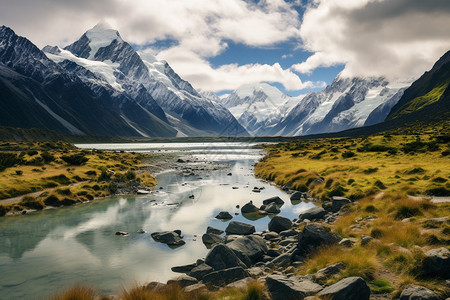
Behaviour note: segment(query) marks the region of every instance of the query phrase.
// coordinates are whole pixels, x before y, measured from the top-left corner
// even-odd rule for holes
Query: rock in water
[[[367,285],[363,278],[359,277],[349,277],[343,279],[336,283],[324,289],[318,294],[321,299],[346,300],[369,300],[370,296],[370,289]]]
[[[302,193],[302,192],[297,191],[293,193],[290,198],[291,201],[297,201],[301,200],[303,194]]]
[[[255,227],[252,225],[240,222],[234,221],[233,221],[229,223],[229,224],[225,230],[225,231],[227,235],[247,235],[251,234],[255,232]]]
[[[224,233],[224,231],[220,229],[218,229],[208,226],[206,232],[207,233],[211,233],[215,234],[220,235],[223,233]]]
[[[279,233],[282,231],[284,231],[290,229],[292,226],[292,222],[288,219],[284,217],[278,216],[276,216],[272,218],[268,225],[268,229],[271,231]]]
[[[251,202],[246,203],[243,207],[242,205],[241,212],[244,213],[252,213],[257,212],[260,210]]]
[[[301,281],[294,278],[289,278],[285,276],[281,275],[271,275],[266,278],[266,283],[273,300],[301,299],[303,299],[308,296],[314,295],[322,290],[321,286],[312,282],[308,280]]]
[[[228,220],[233,218],[231,214],[230,213],[225,211],[221,211],[215,218],[223,220]]]
[[[266,205],[270,205],[268,204],[274,203],[280,206],[281,206],[285,203],[284,202],[280,197],[276,196],[274,197],[272,197],[265,200],[263,200],[263,204]]]
[[[119,231],[115,233],[115,235],[120,236],[126,236],[129,234],[126,232]]]
[[[205,233],[207,234],[203,234],[202,238],[202,242],[205,244],[211,244],[220,243],[224,243],[225,239],[225,238],[219,235],[212,233]]]
[[[170,245],[184,245],[185,243],[182,239],[179,233],[174,231],[167,231],[163,232],[156,232],[151,234],[152,237],[155,241],[163,243]]]
[[[268,213],[272,214],[276,214],[280,213],[280,209],[278,205],[275,203],[271,203],[266,206],[264,210]]]

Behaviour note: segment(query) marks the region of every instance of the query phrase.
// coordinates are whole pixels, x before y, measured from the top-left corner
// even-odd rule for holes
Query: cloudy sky
[[[332,81],[339,72],[344,76],[384,76],[390,79],[406,81],[417,78],[450,48],[450,0],[201,0],[1,0],[0,23],[10,27],[20,35],[25,36],[40,47],[50,44],[64,46],[78,39],[85,31],[101,21],[107,22],[119,31],[123,39],[131,43],[137,49],[154,53],[158,58],[166,60],[185,79],[189,81],[197,88],[223,93],[236,88],[243,84],[263,81],[271,83],[293,96],[313,90],[319,90]]]

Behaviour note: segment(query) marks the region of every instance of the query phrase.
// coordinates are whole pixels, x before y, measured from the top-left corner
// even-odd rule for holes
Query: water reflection
[[[208,250],[201,242],[201,236],[209,225],[224,230],[228,223],[213,218],[222,210],[228,211],[234,216],[233,220],[253,223],[257,231],[266,230],[269,216],[251,221],[241,215],[235,205],[242,205],[251,200],[258,206],[268,197],[279,196],[286,202],[282,209],[281,215],[291,218],[297,217],[300,212],[314,205],[302,202],[294,206],[289,200],[289,196],[275,187],[257,180],[252,174],[252,166],[261,155],[260,150],[245,148],[240,144],[241,155],[223,157],[212,147],[209,154],[198,158],[215,161],[226,161],[232,163],[230,169],[223,169],[193,176],[180,176],[176,171],[160,174],[157,178],[159,183],[154,192],[148,195],[136,197],[122,197],[100,200],[74,207],[55,209],[18,217],[8,217],[0,219],[0,273],[2,277],[0,284],[0,296],[6,299],[45,297],[48,293],[81,281],[99,287],[104,293],[117,293],[123,287],[139,282],[154,280],[164,281],[176,275],[169,270],[172,266],[190,263],[205,256]],[[180,229],[185,237],[186,245],[173,250],[164,244],[153,241],[150,235],[151,232]],[[260,193],[252,193],[253,186],[265,187]],[[130,232],[128,236],[115,236],[116,231]],[[118,149],[123,149],[129,145],[113,145]],[[138,229],[143,229],[146,233],[138,233]]]

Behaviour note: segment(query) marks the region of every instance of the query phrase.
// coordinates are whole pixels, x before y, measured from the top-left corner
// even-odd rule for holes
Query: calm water
[[[204,258],[208,251],[200,239],[208,226],[225,229],[228,223],[217,220],[213,217],[223,209],[233,214],[240,212],[236,205],[242,205],[251,200],[259,207],[266,198],[277,195],[286,201],[280,214],[293,219],[302,211],[314,206],[309,203],[291,204],[288,195],[278,189],[255,178],[251,166],[263,156],[261,150],[250,148],[251,144],[238,143],[191,144],[101,144],[79,145],[78,147],[149,152],[177,152],[193,161],[201,168],[202,162],[228,164],[229,168],[206,172],[198,171],[192,176],[180,176],[179,171],[171,170],[157,175],[158,185],[153,193],[144,196],[116,197],[76,206],[49,210],[22,216],[0,218],[0,299],[43,299],[50,294],[77,283],[85,283],[95,286],[105,293],[119,293],[122,288],[152,280],[163,281],[178,275],[169,269],[173,266],[190,263],[199,258]],[[152,240],[150,232],[182,229],[186,245],[174,249]],[[269,217],[252,221],[239,214],[233,220],[255,224],[257,232],[266,229]],[[251,192],[253,186],[266,187],[260,194]],[[128,237],[115,236],[116,231],[130,232]],[[140,229],[145,229],[145,234],[136,233]]]

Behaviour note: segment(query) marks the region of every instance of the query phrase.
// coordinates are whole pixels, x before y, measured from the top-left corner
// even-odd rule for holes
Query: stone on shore
[[[198,280],[202,280],[203,277],[208,274],[214,271],[214,269],[210,266],[204,263],[203,263],[201,264],[200,264],[191,270],[188,275],[197,279]]]
[[[211,233],[215,234],[220,235],[224,233],[224,231],[220,229],[218,229],[208,226],[206,232],[207,233]]]
[[[237,256],[237,257],[249,267],[262,259],[263,256],[267,253],[268,249],[266,242],[263,238],[255,235],[246,236],[240,237],[229,243],[227,245]]]
[[[292,221],[284,217],[278,216],[274,216],[270,222],[269,221],[268,228],[269,230],[274,232],[279,233],[286,230],[291,229],[292,225]]]
[[[303,256],[309,254],[317,248],[323,245],[331,245],[336,244],[342,239],[339,235],[331,233],[326,227],[316,224],[309,224],[304,227],[302,231],[298,242],[296,254]]]
[[[432,249],[425,253],[425,257],[423,261],[422,267],[424,275],[440,277],[441,278],[446,279],[450,278],[450,251],[443,247],[436,249]]]
[[[227,245],[223,244],[216,244],[212,248],[207,255],[205,259],[205,263],[210,266],[215,270],[219,270],[226,269],[234,267],[241,267],[245,268],[246,266],[238,257],[233,250],[230,249]]]
[[[327,211],[321,207],[313,207],[300,214],[298,219],[300,220],[300,221],[305,219],[312,220],[319,219],[323,219],[327,213]]]
[[[231,219],[233,218],[231,214],[230,213],[225,211],[221,211],[215,218],[222,220],[226,220]]]
[[[290,197],[290,200],[293,201],[298,201],[302,199],[303,195],[303,193],[298,191],[294,192]]]
[[[322,290],[321,286],[308,280],[301,281],[294,278],[288,278],[287,276],[279,275],[271,275],[266,278],[266,284],[268,288],[270,294],[273,300],[300,299],[304,299],[305,297],[317,294],[318,292]]]
[[[168,285],[173,284],[177,284],[182,288],[191,285],[199,283],[197,279],[187,275],[182,275],[178,277],[170,280],[167,283]]]
[[[408,285],[402,292],[400,296],[399,300],[438,300],[439,298],[430,290],[424,287],[416,285]]]
[[[225,231],[227,235],[249,235],[255,232],[255,227],[252,225],[245,223],[235,221],[231,221],[228,225]]]
[[[332,202],[331,207],[333,212],[338,212],[342,207],[343,206],[349,203],[351,203],[351,200],[348,199],[343,197],[333,196],[332,198]]]
[[[203,277],[202,281],[210,288],[218,288],[245,278],[250,277],[249,273],[245,269],[241,267],[234,267],[232,268],[224,269],[212,272]]]
[[[321,299],[346,300],[369,300],[370,296],[370,289],[362,277],[349,277],[345,278],[334,284],[325,288],[318,294]]]
[[[219,235],[212,233],[206,233],[202,235],[202,242],[205,244],[209,244],[209,245],[217,243],[223,243],[225,242],[225,238]]]
[[[171,268],[172,271],[178,273],[188,273],[198,265],[196,263],[192,263],[192,264],[183,265],[179,266],[175,266]]]

